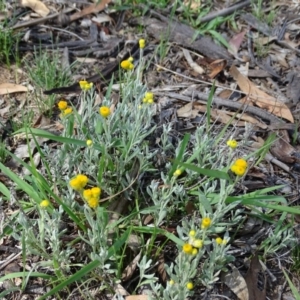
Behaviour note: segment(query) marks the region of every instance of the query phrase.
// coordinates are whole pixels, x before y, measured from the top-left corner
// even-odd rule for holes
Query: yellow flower
[[[196,231],[195,230],[191,230],[189,233],[189,236],[194,237],[195,237],[196,233]]]
[[[144,39],[140,39],[139,42],[139,46],[141,49],[145,48],[145,40]]]
[[[48,200],[43,200],[42,202],[41,200],[40,206],[41,208],[45,208],[49,206],[50,205],[50,201]]]
[[[177,177],[181,175],[182,173],[183,172],[179,169],[177,169],[173,174],[173,176]]]
[[[222,245],[226,245],[227,244],[227,240],[225,239],[223,239],[222,244]]]
[[[93,197],[89,199],[87,199],[87,203],[89,206],[90,207],[94,209],[98,207],[99,203],[99,199],[94,197]]]
[[[237,175],[239,176],[243,176],[245,173],[248,165],[246,160],[242,159],[237,159],[231,167],[231,171]]]
[[[98,187],[93,187],[91,190],[93,198],[94,197],[98,197],[99,198],[101,193],[101,189]]]
[[[111,113],[110,108],[106,106],[102,106],[101,108],[100,106],[99,112],[102,117],[107,118]]]
[[[147,103],[148,101],[148,99],[144,97],[142,101],[143,103]]]
[[[91,189],[85,189],[83,192],[83,196],[85,200],[89,200],[88,199],[92,198],[92,193]]]
[[[154,98],[154,94],[151,92],[146,92],[145,95],[145,97],[147,100],[152,99]]]
[[[234,140],[228,140],[227,142],[227,146],[228,146],[233,149],[235,149],[238,145],[237,141],[233,139]]]
[[[203,246],[203,241],[199,239],[197,239],[193,241],[193,246],[196,248],[202,248]]]
[[[148,99],[147,102],[149,104],[153,104],[154,103],[154,99]]]
[[[131,55],[128,59],[128,61],[132,63],[134,60],[134,59]]]
[[[182,249],[184,253],[188,254],[192,254],[193,249],[192,245],[191,245],[187,243],[186,242],[183,246],[183,249]]]
[[[79,81],[80,88],[84,91],[86,91],[92,88],[93,87],[93,83],[91,81],[90,83],[85,80],[81,80],[83,81]]]
[[[211,219],[208,217],[206,217],[202,219],[201,228],[204,229],[208,228],[211,224]]]
[[[59,110],[63,111],[64,110],[68,107],[68,105],[67,101],[60,100],[62,101],[59,101],[57,105],[58,105]]]
[[[172,278],[169,282],[169,286],[170,284],[171,286],[175,284],[175,282]]]
[[[223,239],[219,237],[215,239],[216,243],[220,245],[221,244],[223,243]]]
[[[134,67],[133,63],[128,59],[121,62],[121,67],[126,70],[132,70]]]
[[[247,168],[248,165],[246,160],[242,159],[237,159],[234,164],[241,167]]]
[[[238,176],[243,176],[245,174],[246,170],[246,168],[240,166],[234,165],[231,167],[231,171],[237,175]]]
[[[70,107],[66,108],[66,109],[62,111],[62,115],[65,116],[66,116],[72,113],[72,111],[73,111],[71,107]]]
[[[81,190],[85,187],[88,182],[88,178],[87,176],[82,174],[79,174],[73,178],[69,181],[70,186],[75,190],[77,191]]]
[[[88,147],[92,146],[93,142],[92,140],[88,139],[86,142],[86,144]]]
[[[192,282],[188,282],[186,285],[186,287],[188,290],[192,290],[194,287],[194,286]]]
[[[191,255],[192,254],[193,255],[197,255],[198,251],[198,249],[197,248],[193,248],[192,251]]]

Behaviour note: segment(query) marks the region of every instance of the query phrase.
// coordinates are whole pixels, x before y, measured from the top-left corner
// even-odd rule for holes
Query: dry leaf
[[[21,0],[21,5],[24,7],[28,7],[30,8],[38,14],[43,17],[46,17],[50,12],[50,11],[44,3],[38,0]]]
[[[232,37],[228,43],[230,45],[229,50],[228,48],[229,53],[233,54],[234,56],[237,55],[239,49],[243,41],[244,37],[246,33],[246,31],[243,31],[239,33]]]
[[[222,59],[220,59],[213,62],[209,65],[209,69],[212,71],[207,75],[212,79],[222,71],[224,70],[227,64],[226,60]]]
[[[245,278],[247,284],[249,295],[249,300],[265,300],[266,298],[266,284],[267,280],[266,275],[262,268],[258,258],[258,254],[255,254],[251,261],[249,270],[248,271]],[[259,278],[262,277],[263,282],[260,282]]]
[[[103,0],[97,4],[92,4],[87,7],[86,7],[82,10],[72,15],[71,14],[70,21],[72,22],[85,16],[91,14],[95,14],[99,12],[100,11],[104,10],[107,4],[111,2],[111,0]]]
[[[198,115],[198,111],[194,109],[193,108],[193,103],[191,102],[178,109],[177,112],[178,117],[193,118],[197,116]]]
[[[222,279],[225,284],[237,295],[238,299],[243,300],[249,300],[249,295],[247,285],[245,280],[240,273],[237,268],[232,265],[230,265],[232,270],[231,274],[230,272],[226,273],[226,275],[222,276]]]
[[[125,269],[122,274],[122,281],[128,281],[132,276],[136,269],[136,268],[141,256],[141,251],[133,260]]]
[[[284,103],[280,102],[275,98],[262,91],[253,83],[245,76],[240,73],[238,69],[234,65],[230,69],[230,73],[237,82],[240,88],[244,93],[248,95],[252,102],[261,108],[265,109],[269,112],[277,116],[288,120],[293,123],[294,121],[293,115],[292,115],[290,110]]]
[[[3,83],[1,84],[0,85],[0,95],[10,94],[11,93],[22,92],[26,92],[28,91],[27,87],[26,87],[22,85],[15,84],[9,83]]]

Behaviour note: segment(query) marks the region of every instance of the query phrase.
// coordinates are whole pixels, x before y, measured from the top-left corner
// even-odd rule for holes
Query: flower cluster
[[[122,68],[126,70],[132,70],[134,67],[133,61],[133,57],[129,57],[127,60],[123,60],[120,65],[121,65]]]
[[[61,116],[66,116],[72,113],[72,107],[69,107],[67,101],[63,100],[59,101],[57,105],[59,109],[61,112]]]
[[[85,80],[80,80],[82,81],[79,81],[80,88],[84,91],[90,90],[93,86],[93,82],[89,82]]]
[[[238,176],[243,176],[245,173],[247,169],[247,167],[248,165],[246,160],[239,158],[241,159],[237,159],[231,167],[231,171]]]
[[[87,176],[82,174],[78,174],[73,178],[69,181],[70,186],[76,191],[80,192],[82,196],[86,202],[89,206],[89,207],[94,208],[94,209],[98,207],[101,193],[101,189],[98,187],[93,187],[89,189],[84,189],[88,182],[88,178]]]
[[[196,234],[196,232],[195,230],[191,230],[189,233],[189,238],[190,236],[188,243],[186,243],[183,245],[183,249],[182,249],[184,253],[192,255],[196,255],[198,253],[198,249],[201,249],[203,246],[203,240],[195,238]]]
[[[101,193],[101,189],[98,187],[94,187],[90,189],[85,189],[83,192],[83,197],[86,201],[87,203],[90,207],[95,209],[99,205],[99,201]]]
[[[154,94],[151,92],[146,92],[144,97],[143,99],[143,103],[153,104],[154,102]]]
[[[101,108],[100,106],[99,112],[102,117],[107,118],[111,113],[111,112],[110,108],[106,106],[102,106]]]
[[[227,146],[233,149],[234,149],[238,146],[238,142],[236,140],[232,139],[233,140],[228,140],[227,142]]]

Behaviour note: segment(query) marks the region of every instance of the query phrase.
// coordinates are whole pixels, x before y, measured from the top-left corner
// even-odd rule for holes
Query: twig
[[[220,10],[216,12],[211,13],[204,17],[200,19],[200,23],[208,22],[217,17],[222,16],[226,16],[236,11],[237,10],[247,6],[251,4],[251,0],[247,0],[233,5],[227,8]]]
[[[55,13],[50,15],[43,18],[39,18],[34,20],[30,20],[19,24],[14,25],[11,29],[16,30],[14,29],[19,29],[21,28],[30,26],[39,24],[57,17],[62,14],[66,14],[71,12],[75,10],[75,8],[70,8],[66,10],[59,13]]]

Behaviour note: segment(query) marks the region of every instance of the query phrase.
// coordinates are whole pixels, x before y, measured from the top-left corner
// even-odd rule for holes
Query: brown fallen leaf
[[[212,79],[216,76],[222,71],[226,68],[227,62],[227,61],[223,59],[219,59],[214,61],[209,65],[209,69],[212,71],[207,75]]]
[[[249,300],[249,295],[247,285],[245,280],[242,276],[239,271],[235,266],[231,265],[232,272],[229,272],[222,276],[222,280],[237,296],[239,300]]]
[[[50,12],[50,11],[44,3],[38,0],[21,0],[20,4],[24,7],[28,7],[30,8],[38,14],[43,17],[46,17]]]
[[[22,85],[15,84],[9,83],[3,83],[1,84],[0,85],[0,95],[10,94],[11,93],[22,92],[26,92],[28,91],[27,87],[26,87]]]
[[[251,261],[249,270],[248,271],[245,278],[247,284],[249,295],[249,300],[265,300],[266,298],[266,286],[267,278],[265,273],[259,261],[258,254],[255,254]]]
[[[280,102],[275,98],[262,91],[253,83],[245,76],[240,73],[238,69],[234,65],[230,69],[230,73],[236,81],[242,91],[247,94],[249,99],[256,105],[261,108],[265,109],[269,112],[277,116],[288,120],[293,123],[294,119],[292,114],[290,110],[284,103]]]
[[[230,46],[228,51],[235,56],[236,56],[241,45],[243,41],[244,37],[246,33],[245,29],[244,31],[241,32],[232,37],[228,43]]]
[[[198,115],[198,111],[194,109],[193,108],[193,102],[189,102],[189,103],[185,105],[179,109],[177,111],[177,116],[180,117],[190,118],[194,118]]]
[[[131,278],[135,271],[138,263],[140,261],[141,253],[141,251],[129,264],[124,270],[122,274],[122,281],[127,281]]]
[[[100,11],[104,10],[107,4],[111,2],[111,0],[103,0],[97,4],[92,4],[80,11],[72,15],[71,14],[70,21],[72,22],[85,16],[93,13],[94,14],[98,13]]]

